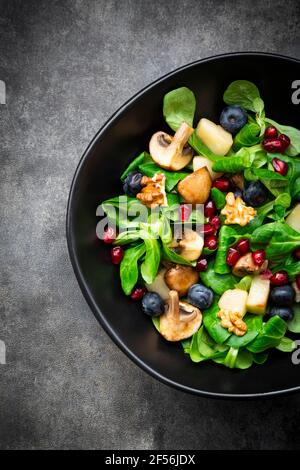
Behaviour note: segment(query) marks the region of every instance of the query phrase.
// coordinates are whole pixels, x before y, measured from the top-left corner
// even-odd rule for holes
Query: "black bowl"
[[[95,228],[99,219],[96,215],[96,209],[100,202],[109,197],[123,193],[119,177],[130,161],[143,150],[148,148],[149,139],[154,132],[167,128],[162,117],[162,101],[165,93],[177,87],[186,86],[193,90],[197,98],[197,118],[206,117],[217,122],[223,106],[222,95],[228,84],[235,79],[246,79],[256,83],[265,102],[267,114],[277,121],[299,127],[299,106],[292,103],[292,82],[300,77],[300,61],[276,55],[259,53],[236,53],[206,59],[184,66],[149,85],[122,106],[99,131],[84,154],[76,171],[70,192],[67,216],[67,235],[69,251],[74,270],[83,293],[95,316],[118,346],[136,363],[156,378],[181,390],[208,397],[239,398],[269,396],[300,390],[300,373],[292,363],[290,354],[273,353],[266,364],[253,367],[246,371],[230,370],[212,363],[194,364],[183,352],[180,346],[165,342],[154,329],[149,318],[142,314],[139,303],[135,303],[123,295],[120,286],[118,269],[110,263],[109,248],[95,236]]]

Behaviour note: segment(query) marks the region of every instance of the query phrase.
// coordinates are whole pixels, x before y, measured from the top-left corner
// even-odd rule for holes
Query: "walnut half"
[[[235,198],[234,194],[231,192],[229,192],[226,197],[226,206],[222,209],[221,214],[226,216],[225,225],[233,224],[237,224],[241,226],[245,226],[254,218],[256,214],[256,210],[252,207],[246,205],[244,201],[239,197]]]
[[[222,310],[222,309],[218,312],[217,316],[221,319],[221,326],[225,328],[230,332],[234,333],[237,336],[243,336],[247,331],[247,327],[246,323],[242,320],[243,317],[240,312],[232,312],[228,310]]]
[[[136,196],[143,204],[150,208],[154,208],[161,205],[167,205],[167,201],[165,189],[165,175],[160,173],[156,173],[152,178],[145,176],[142,177],[141,182],[142,187],[141,191]]]

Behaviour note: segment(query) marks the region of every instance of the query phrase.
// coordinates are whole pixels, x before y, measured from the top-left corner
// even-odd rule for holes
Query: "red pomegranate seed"
[[[137,287],[132,291],[130,298],[131,296],[131,299],[136,301],[141,300],[147,291],[145,288]]]
[[[189,218],[191,213],[191,207],[185,204],[181,204],[183,205],[180,205],[180,218],[182,222],[188,221]]]
[[[213,201],[208,201],[204,206],[204,213],[205,217],[210,218],[214,216],[216,211],[216,207]]]
[[[120,264],[123,258],[124,254],[123,248],[120,246],[116,246],[111,249],[111,257],[112,263],[116,265]]]
[[[288,284],[289,280],[288,275],[286,271],[282,270],[277,272],[270,278],[271,284],[276,286],[280,286]]]
[[[215,216],[210,219],[209,218],[209,223],[214,226],[217,231],[220,228],[221,222],[219,217],[217,216]]]
[[[202,233],[203,233],[205,237],[215,234],[216,228],[212,225],[209,223],[205,223],[204,225],[203,223]]]
[[[250,243],[248,239],[241,239],[236,243],[235,248],[239,253],[240,255],[244,255],[248,253],[250,250]]]
[[[268,269],[267,269],[262,272],[261,273],[261,277],[266,280],[270,280],[273,275],[272,271]]]
[[[300,260],[300,247],[298,248],[296,248],[293,253],[293,257],[294,256],[296,260]]]
[[[264,150],[270,153],[281,153],[284,151],[284,147],[282,143],[279,139],[265,139],[262,143]]]
[[[278,137],[278,133],[277,129],[273,126],[269,126],[265,129],[264,136],[267,139],[273,139]]]
[[[237,263],[240,258],[240,253],[234,248],[229,248],[228,252],[227,253],[226,263],[230,266],[232,267]]]
[[[223,192],[228,192],[230,188],[230,182],[228,178],[224,177],[220,177],[214,181],[212,186],[218,189]]]
[[[283,151],[285,151],[290,144],[290,139],[287,135],[283,134],[281,134],[278,139],[279,139],[283,147]]]
[[[300,288],[300,275],[299,273],[296,277],[296,284],[299,290]]]
[[[103,238],[104,243],[109,244],[110,244],[115,240],[116,236],[116,232],[113,227],[109,227],[104,231]]]
[[[275,171],[276,172],[283,176],[284,176],[287,174],[288,170],[288,164],[280,159],[274,158],[272,161],[272,165]]]
[[[202,258],[198,260],[196,266],[196,271],[201,272],[205,271],[206,270],[208,265],[208,261],[204,258]]]
[[[204,239],[204,246],[208,248],[209,250],[213,250],[217,248],[218,242],[217,237],[214,235],[210,235]]]
[[[266,258],[265,251],[263,250],[258,250],[252,253],[252,258],[254,262],[257,266],[262,266]]]

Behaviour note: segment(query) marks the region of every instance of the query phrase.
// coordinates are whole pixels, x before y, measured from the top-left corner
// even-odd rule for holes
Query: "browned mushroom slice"
[[[206,167],[202,167],[189,175],[178,183],[178,191],[183,198],[185,202],[193,205],[198,204],[202,204],[206,202],[209,196],[212,184],[210,173]]]
[[[177,291],[180,297],[181,297],[187,294],[189,288],[194,284],[198,282],[199,278],[198,274],[192,267],[180,265],[176,265],[166,271],[165,276],[165,281],[169,289]]]
[[[161,131],[158,132],[153,135],[150,141],[149,147],[150,155],[157,165],[163,168],[174,171],[178,171],[188,165],[192,158],[193,154],[192,149],[187,144],[189,138],[193,132],[193,128],[188,125],[187,123],[183,122],[178,129],[173,137],[166,133]]]
[[[247,254],[241,257],[238,261],[233,268],[233,274],[238,277],[244,277],[245,275],[252,274],[257,274],[267,269],[268,263],[267,259],[261,267],[257,266],[254,262],[251,253],[247,253]]]
[[[160,332],[165,339],[169,341],[180,341],[190,337],[198,330],[201,325],[202,319],[202,314],[199,309],[185,302],[179,302],[178,292],[170,290],[170,295],[166,306],[166,310],[164,314],[160,316]]]

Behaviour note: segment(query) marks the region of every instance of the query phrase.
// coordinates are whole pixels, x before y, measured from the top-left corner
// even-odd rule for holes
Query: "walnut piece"
[[[221,326],[227,329],[228,329],[228,331],[233,333],[238,336],[243,336],[247,331],[247,327],[246,323],[242,320],[243,317],[240,312],[232,312],[228,310],[222,310],[222,309],[218,312],[217,316],[221,319]]]
[[[245,202],[239,197],[235,198],[234,194],[231,192],[229,192],[226,197],[226,206],[222,209],[221,214],[226,216],[225,225],[233,224],[237,224],[241,226],[245,226],[254,218],[256,214],[256,210],[250,206],[246,206]]]
[[[138,199],[145,205],[150,208],[154,208],[161,205],[167,205],[167,201],[165,189],[165,174],[156,173],[152,178],[145,176],[142,177],[141,183],[142,187],[141,192],[136,195],[137,199]]]

